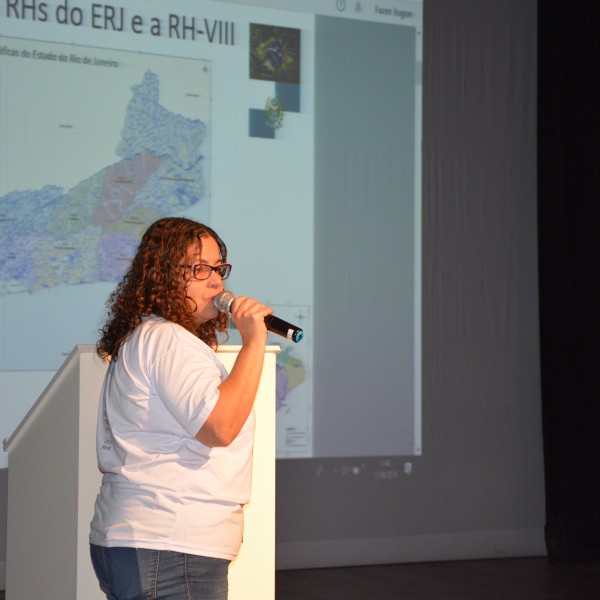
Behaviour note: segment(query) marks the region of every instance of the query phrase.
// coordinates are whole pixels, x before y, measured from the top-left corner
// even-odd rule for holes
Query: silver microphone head
[[[214,299],[214,304],[219,311],[222,312],[229,313],[232,303],[235,298],[235,296],[232,292],[228,291],[223,291],[217,295]]]

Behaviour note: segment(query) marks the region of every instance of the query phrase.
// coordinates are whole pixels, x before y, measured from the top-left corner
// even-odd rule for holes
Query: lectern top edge
[[[19,436],[20,433],[26,425],[28,421],[43,403],[51,390],[62,377],[65,372],[70,366],[76,356],[84,354],[95,353],[96,349],[94,345],[88,344],[76,345],[59,368],[38,398],[16,428],[12,435],[8,438],[3,440],[3,450],[8,453],[9,448]]]
[[[16,441],[29,420],[43,403],[51,390],[61,379],[66,370],[68,369],[76,357],[87,354],[96,354],[96,347],[92,344],[77,344],[69,354],[38,398],[16,428],[10,437],[3,440],[3,448],[6,453]],[[240,351],[241,346],[237,345],[233,345],[223,344],[218,347],[218,352],[223,353],[236,353]],[[266,353],[278,354],[281,350],[280,345],[269,345],[264,348]],[[99,357],[97,361],[102,361]]]

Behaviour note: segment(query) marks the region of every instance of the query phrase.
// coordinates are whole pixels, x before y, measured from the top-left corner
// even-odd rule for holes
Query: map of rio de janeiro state
[[[159,81],[156,74],[148,69],[140,84],[133,86],[120,141],[116,149],[120,160],[87,177],[68,190],[49,184],[40,189],[12,191],[0,198],[0,252],[4,259],[0,263],[0,295],[23,292],[32,293],[40,289],[63,285],[118,281],[128,264],[147,225],[160,217],[179,213],[199,202],[206,196],[204,169],[203,142],[208,127],[202,120],[192,120],[169,111],[159,104]]]

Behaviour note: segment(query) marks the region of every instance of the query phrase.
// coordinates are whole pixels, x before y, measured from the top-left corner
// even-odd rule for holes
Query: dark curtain
[[[556,0],[538,0],[538,191],[541,367],[546,489],[546,542],[549,555],[557,559],[580,560],[600,558],[600,358],[598,348],[600,337],[600,137],[600,96],[598,89],[600,59],[600,2],[593,0],[573,0],[567,3]]]

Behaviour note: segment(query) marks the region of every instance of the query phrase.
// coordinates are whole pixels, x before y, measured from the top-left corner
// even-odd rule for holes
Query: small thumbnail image
[[[301,31],[298,29],[250,23],[250,79],[299,84],[300,80],[300,37]]]

